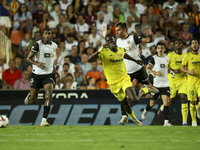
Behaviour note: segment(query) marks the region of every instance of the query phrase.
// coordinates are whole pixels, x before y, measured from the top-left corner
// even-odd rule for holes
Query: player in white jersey
[[[144,29],[146,30],[145,32],[148,36],[147,38],[143,38],[139,36],[135,35],[128,35],[127,31],[127,27],[126,23],[118,22],[120,23],[115,24],[115,27],[116,33],[118,37],[117,42],[117,46],[120,47],[124,48],[126,53],[133,57],[133,58],[137,60],[141,60],[138,47],[138,44],[143,43],[149,43],[153,41],[153,33],[151,30],[151,28],[147,27]],[[124,59],[127,72],[131,78],[131,82],[135,78],[141,83],[143,84],[150,85],[150,86],[155,92],[155,93],[159,91],[151,85],[149,79],[148,75],[146,72],[145,67],[137,64],[137,63],[129,61],[130,60]],[[124,108],[123,104],[121,104],[121,108],[122,118],[118,123],[119,125],[123,125],[126,123],[128,123],[128,120],[126,112]],[[107,32],[105,28],[104,28],[103,32]],[[104,37],[106,34],[107,33],[104,33]]]
[[[44,29],[43,34],[42,33],[43,40],[38,40],[32,48],[27,58],[27,62],[31,63],[33,67],[33,71],[31,77],[31,88],[30,92],[27,96],[24,101],[27,106],[29,103],[34,104],[37,100],[38,95],[40,88],[44,88],[45,92],[45,97],[46,99],[44,104],[44,108],[43,117],[40,126],[47,126],[51,125],[46,120],[49,113],[52,100],[53,87],[56,81],[55,76],[56,75],[59,79],[59,74],[56,70],[53,65],[56,54],[57,46],[58,48],[57,44],[51,41],[52,36],[52,32],[51,29],[46,28],[48,29]]]
[[[165,46],[163,43],[158,43],[156,48],[158,55],[154,55],[150,60],[147,66],[147,70],[151,70],[155,76],[153,86],[155,86],[159,91],[159,93],[151,93],[151,99],[149,105],[148,103],[142,114],[142,119],[145,119],[149,110],[155,105],[158,97],[161,96],[164,106],[164,113],[163,111],[164,117],[164,126],[172,126],[170,122],[169,121],[169,104],[170,90],[169,86],[168,73],[169,69],[168,66],[169,62],[169,58],[166,56],[164,56]]]

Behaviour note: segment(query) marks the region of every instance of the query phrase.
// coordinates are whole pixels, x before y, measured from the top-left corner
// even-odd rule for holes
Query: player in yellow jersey
[[[197,110],[197,117],[200,119],[200,102],[197,107],[198,108],[195,107],[197,99],[197,94],[200,100],[200,62],[199,43],[199,39],[195,39],[195,38],[190,41],[190,48],[193,50],[189,53],[187,53],[183,59],[181,67],[181,71],[188,74],[187,81],[187,93],[188,99],[190,102],[190,112],[192,120],[192,126],[197,126],[196,115],[196,110]]]
[[[126,53],[125,52],[123,48],[119,47],[116,46],[116,41],[114,35],[110,34],[107,34],[105,38],[106,42],[100,49],[89,57],[88,61],[90,62],[96,59],[100,59],[102,62],[104,68],[104,72],[111,91],[116,98],[123,103],[125,109],[129,116],[137,126],[142,126],[142,123],[137,119],[132,110],[128,100],[126,96],[127,95],[131,101],[135,103],[138,102],[143,95],[149,92],[153,92],[153,89],[148,86],[143,87],[139,92],[138,96],[137,96],[135,91],[130,80],[130,76],[127,73],[125,66],[124,58],[134,61],[140,65],[142,61],[138,60],[136,60]]]
[[[172,52],[167,55],[168,58],[169,56],[169,69],[173,71],[175,74],[174,78],[173,76],[170,72],[168,75],[168,77],[170,85],[170,100],[169,106],[171,106],[174,104],[176,95],[178,93],[179,96],[181,101],[182,122],[183,126],[188,126],[187,122],[188,114],[188,113],[187,94],[187,88],[186,75],[185,73],[180,71],[181,66],[183,58],[186,54],[183,52],[182,51],[183,43],[181,39],[177,39],[176,41],[175,39],[175,51]],[[159,111],[159,116],[160,116],[162,112],[164,107],[162,106]]]

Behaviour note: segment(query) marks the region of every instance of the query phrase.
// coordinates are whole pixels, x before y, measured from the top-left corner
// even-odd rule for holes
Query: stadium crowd
[[[21,40],[19,45],[15,46],[15,58],[9,61],[8,66],[5,62],[5,57],[0,56],[0,88],[7,89],[30,89],[30,76],[32,72],[32,66],[25,61],[34,43],[42,38],[41,34],[44,29],[48,27],[53,31],[53,36],[52,41],[56,42],[59,46],[56,52],[56,57],[54,64],[60,75],[60,79],[58,79],[54,89],[108,89],[109,87],[106,81],[101,61],[89,63],[87,58],[100,48],[105,42],[102,31],[103,27],[107,27],[109,33],[116,34],[114,25],[118,22],[127,22],[127,32],[131,35],[137,35],[142,37],[146,37],[145,30],[145,26],[150,26],[154,34],[154,42],[150,43],[143,43],[139,45],[140,56],[146,66],[152,56],[156,54],[156,46],[158,42],[164,43],[167,48],[164,55],[166,55],[174,50],[175,39],[181,39],[184,43],[183,51],[187,53],[191,51],[189,44],[190,40],[195,37],[200,39],[200,0],[113,0],[28,0],[0,0],[0,30],[10,39],[13,31],[23,32],[24,36]],[[137,80],[133,80],[133,86],[138,89],[140,85]]]

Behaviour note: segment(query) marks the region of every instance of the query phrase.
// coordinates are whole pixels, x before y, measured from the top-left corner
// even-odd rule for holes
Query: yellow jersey
[[[189,85],[190,83],[194,84],[192,83],[196,84],[194,83],[198,82],[196,81],[200,79],[200,53],[197,55],[196,55],[191,52],[189,53],[187,53],[184,57],[182,63],[182,65],[186,66],[188,69],[189,70],[190,70],[194,69],[195,73],[195,75],[194,76],[188,75],[188,81]]]
[[[126,67],[125,69],[124,55],[125,53],[123,48],[119,47],[117,47],[118,51],[116,52],[111,51],[109,48],[104,48],[103,46],[99,49],[104,49],[98,54],[98,58],[97,59],[101,60],[103,65],[104,71],[104,73],[106,77],[108,84],[115,84],[119,82],[124,79],[124,78],[127,74]]]
[[[176,53],[174,51],[170,53],[166,56],[169,57],[169,68],[175,70],[180,69],[182,64],[182,61],[184,57],[186,54],[187,53],[182,52],[182,54],[180,55]],[[176,80],[178,78],[186,77],[186,74],[182,72],[183,73],[176,74],[174,79]],[[172,74],[168,74],[168,78],[171,78],[172,76]]]

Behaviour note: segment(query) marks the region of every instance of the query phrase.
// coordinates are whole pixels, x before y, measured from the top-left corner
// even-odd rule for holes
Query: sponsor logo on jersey
[[[57,49],[53,48],[54,51],[57,51],[55,50]]]
[[[128,40],[127,43],[130,44],[130,40]]]
[[[197,65],[195,64],[200,64],[200,61],[194,61],[196,62],[192,62],[192,64]]]
[[[111,63],[120,62],[124,60],[122,59],[119,59],[115,60],[110,60]]]
[[[54,53],[45,53],[44,56],[46,59],[48,57],[53,58],[54,57]]]
[[[182,61],[175,61],[175,63],[179,63],[178,64],[182,63]]]
[[[160,68],[167,68],[167,65],[163,64],[160,64]]]

